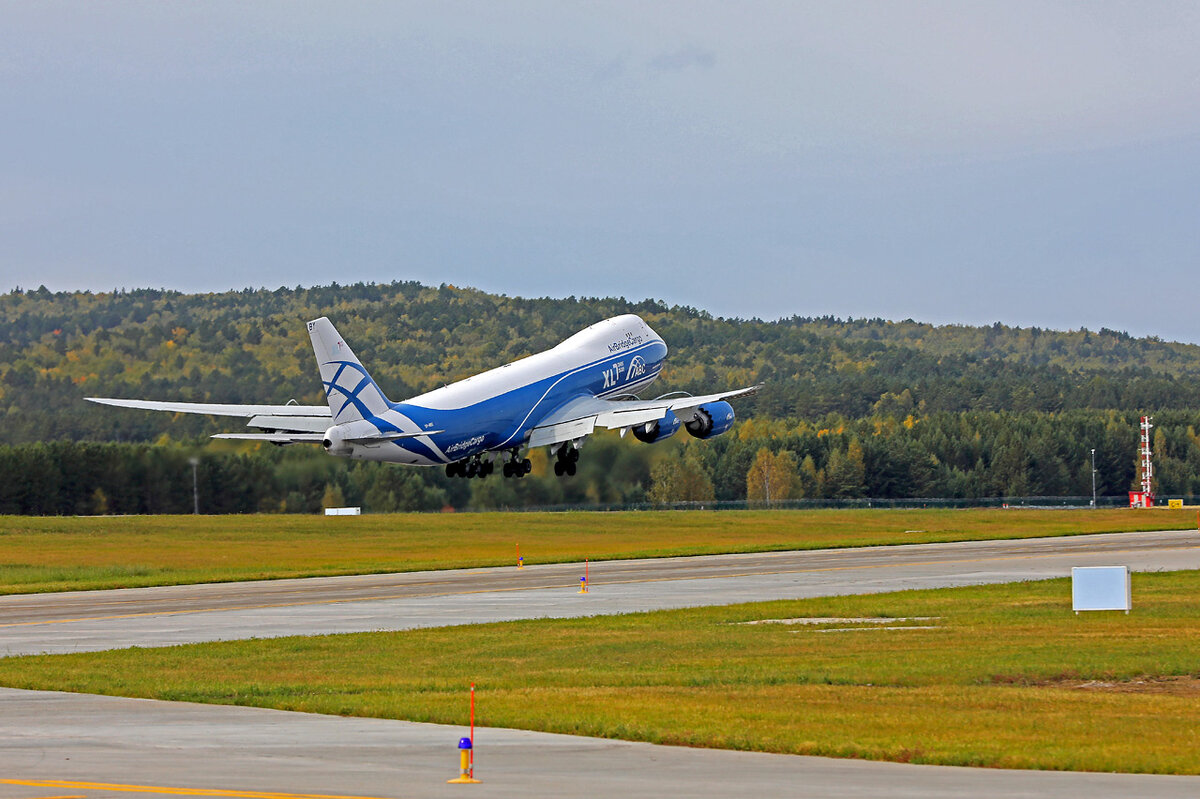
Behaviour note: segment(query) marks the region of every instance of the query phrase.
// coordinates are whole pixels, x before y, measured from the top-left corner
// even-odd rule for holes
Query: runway
[[[549,617],[571,617],[768,600],[1044,579],[1069,575],[1071,566],[1127,565],[1136,570],[1200,569],[1200,533],[1191,530],[1032,539],[598,562],[589,565],[590,591],[577,594],[585,568],[583,563],[538,566],[232,583],[0,597],[0,655],[56,653],[260,637],[388,630]]]
[[[1200,794],[1200,778],[955,768],[683,748],[488,728],[477,730],[479,785],[446,785],[456,773],[459,728],[375,719],[343,718],[258,709],[0,689],[0,799],[189,795],[281,799],[364,797],[527,797],[620,796],[907,797],[1192,797]],[[789,598],[1042,579],[1068,575],[1072,565],[1127,565],[1136,570],[1200,569],[1200,533],[1186,531],[591,563],[589,594],[577,594],[584,564],[226,584],[0,597],[0,652],[7,654],[78,651],[252,637],[411,628],[526,618],[578,616]]]

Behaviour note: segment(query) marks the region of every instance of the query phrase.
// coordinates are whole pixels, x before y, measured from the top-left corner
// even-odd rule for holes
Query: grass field
[[[830,510],[800,511],[418,514],[324,517],[289,515],[233,516],[55,517],[0,517],[0,594],[415,570],[492,566],[515,563],[517,543],[527,564],[566,561],[913,543],[1195,527],[1196,511],[969,509],[897,510]]]
[[[1200,572],[1133,575],[1134,613],[1072,614],[1067,580],[756,604],[585,619],[533,621],[416,631],[250,641],[0,660],[0,685],[66,690],[466,724],[468,684],[477,683],[479,724],[698,746],[976,766],[1197,774],[1200,764]],[[813,624],[745,622],[823,617],[843,619]],[[882,616],[890,622],[845,621]]]

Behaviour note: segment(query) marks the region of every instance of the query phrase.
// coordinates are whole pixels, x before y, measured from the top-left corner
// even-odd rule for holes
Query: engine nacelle
[[[662,419],[635,426],[631,428],[635,437],[645,443],[654,443],[670,437],[677,432],[681,424],[680,420],[672,411],[668,410]]]
[[[322,443],[324,448],[328,454],[336,456],[347,456],[351,454],[353,448],[351,444],[345,441],[345,437],[341,425],[334,425],[326,430]]]
[[[700,406],[694,409],[692,418],[684,424],[690,435],[697,438],[706,439],[720,435],[728,431],[733,425],[735,418],[734,410],[730,404],[724,401],[720,401]]]

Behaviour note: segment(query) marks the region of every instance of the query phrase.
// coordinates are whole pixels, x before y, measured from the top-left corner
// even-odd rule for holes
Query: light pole
[[[192,467],[193,475],[193,487],[194,515],[198,515],[198,494],[197,467],[200,460],[196,457],[191,457],[188,461]]]
[[[1095,456],[1095,448],[1091,448],[1091,466],[1092,488],[1092,507],[1096,509],[1096,479]]]

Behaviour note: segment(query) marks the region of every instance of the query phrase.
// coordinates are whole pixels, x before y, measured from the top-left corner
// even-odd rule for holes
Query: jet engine
[[[681,424],[680,420],[672,411],[668,410],[662,419],[634,426],[632,430],[635,438],[645,443],[654,443],[670,437],[677,432]]]
[[[324,448],[328,454],[338,456],[347,456],[351,454],[353,448],[351,444],[346,441],[340,425],[334,425],[326,430],[322,443]]]
[[[696,438],[707,439],[720,435],[728,431],[733,425],[735,418],[734,410],[728,402],[720,401],[699,406],[692,411],[692,418],[684,424],[689,434]]]

